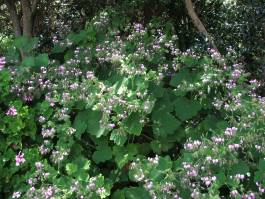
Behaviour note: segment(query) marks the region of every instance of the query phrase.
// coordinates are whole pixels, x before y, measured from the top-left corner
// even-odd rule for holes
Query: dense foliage
[[[261,63],[262,52],[245,41],[245,36],[235,37],[236,31],[240,31],[240,24],[231,27],[230,32],[224,27],[218,17],[230,13],[230,23],[235,16],[243,20],[249,20],[240,17],[238,4],[208,1],[200,1],[199,7],[221,6],[218,14],[205,13],[204,17],[219,22],[214,25],[213,32],[223,30],[219,36],[224,38],[216,41],[222,54],[212,49],[206,41],[190,41],[186,38],[196,37],[196,32],[184,27],[192,26],[190,22],[177,22],[170,20],[174,14],[146,16],[146,1],[138,1],[127,1],[119,6],[108,6],[96,14],[100,7],[110,3],[101,2],[94,7],[94,17],[87,16],[86,24],[81,30],[65,35],[64,30],[44,49],[43,39],[49,39],[49,35],[43,38],[29,38],[24,36],[13,39],[4,36],[5,45],[0,52],[4,54],[0,61],[0,198],[69,199],[73,198],[88,199],[106,198],[121,199],[168,199],[241,198],[248,199],[263,198],[265,190],[265,98],[261,96],[262,81],[254,79],[262,69],[252,70],[244,58],[244,53],[249,52],[257,59],[250,64]],[[183,8],[182,2],[175,4],[166,0],[160,0],[156,11],[170,10],[171,6]],[[262,47],[261,31],[258,31],[254,40]],[[78,7],[68,7],[66,2],[65,8],[57,12],[82,9]],[[186,17],[186,13],[179,13],[180,20]],[[66,13],[56,13],[63,19]],[[135,11],[139,11],[135,20],[133,16]],[[132,11],[126,13],[121,8]],[[69,3],[74,6],[74,0]]]

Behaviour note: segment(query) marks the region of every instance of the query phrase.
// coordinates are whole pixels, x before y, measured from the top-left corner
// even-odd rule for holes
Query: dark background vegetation
[[[170,22],[174,24],[175,31],[179,38],[179,48],[184,50],[196,45],[206,48],[208,44],[204,42],[204,36],[197,31],[189,17],[183,0],[135,0],[131,1],[123,0],[63,0],[59,1],[53,0],[0,0],[0,31],[2,43],[16,36],[26,35],[31,37],[36,36],[41,38],[42,51],[48,51],[51,47],[52,43],[51,41],[54,36],[61,38],[70,32],[77,32],[85,28],[87,21],[95,16],[95,14],[107,7],[112,7],[127,14],[131,21],[147,24],[152,20],[157,20],[162,17],[165,22]],[[235,5],[225,4],[224,1],[214,0],[195,0],[193,3],[197,14],[212,37],[221,53],[226,53],[226,48],[231,47],[240,52],[242,59],[248,63],[248,69],[255,75],[264,75],[264,67],[262,63],[264,59],[265,17],[265,0],[237,0]],[[0,46],[5,49],[5,44]]]

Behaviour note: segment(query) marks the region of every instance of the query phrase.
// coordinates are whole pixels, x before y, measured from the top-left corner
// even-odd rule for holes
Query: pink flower
[[[223,133],[227,136],[234,136],[236,133],[238,129],[235,127],[231,127],[233,128],[226,128],[225,132]]]
[[[233,190],[232,192],[231,190],[231,196],[234,198],[238,196],[239,194],[237,190]]]
[[[16,116],[17,115],[17,111],[15,107],[13,106],[11,107],[10,107],[6,113],[6,115],[11,116]]]
[[[20,198],[21,194],[21,192],[14,192],[12,196],[12,198]]]
[[[112,124],[112,123],[108,125],[110,129],[111,129],[115,128],[115,124]]]
[[[5,64],[6,64],[5,57],[0,57],[0,71],[3,69]]]
[[[24,153],[21,153],[21,150],[16,157],[15,159],[16,161],[16,166],[20,166],[21,164],[25,162]]]
[[[92,71],[88,71],[86,74],[87,79],[91,80],[92,79],[95,77],[93,72]]]
[[[43,164],[40,162],[36,162],[35,165],[37,169],[37,170],[41,170],[43,168]]]

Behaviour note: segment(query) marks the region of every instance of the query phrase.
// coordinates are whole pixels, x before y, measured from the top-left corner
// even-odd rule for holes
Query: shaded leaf
[[[35,65],[36,67],[47,66],[49,63],[49,59],[48,54],[41,54],[36,57],[35,58]]]
[[[111,147],[107,146],[99,146],[101,147],[97,147],[97,151],[96,151],[93,153],[92,158],[95,162],[95,163],[99,164],[98,163],[104,162],[108,160],[112,159],[112,152]]]
[[[175,102],[175,108],[176,116],[183,121],[190,119],[195,116],[196,116],[199,111],[200,111],[201,107],[200,103],[192,100],[188,100],[187,98],[178,98]]]
[[[124,123],[129,134],[138,135],[140,135],[142,130],[143,126],[140,122],[140,114],[138,113],[132,113],[124,122]]]
[[[172,134],[179,128],[181,124],[179,120],[178,120],[171,114],[162,110],[160,111],[154,112],[152,116],[153,122],[153,127],[154,133],[161,136],[165,136],[168,134]]]
[[[114,129],[111,133],[110,140],[114,141],[114,143],[121,146],[125,144],[124,143],[127,141],[127,137],[126,133],[118,129]]]

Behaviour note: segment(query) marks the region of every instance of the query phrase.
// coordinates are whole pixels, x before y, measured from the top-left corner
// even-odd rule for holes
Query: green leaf
[[[125,145],[123,144],[127,141],[127,137],[126,133],[119,129],[114,129],[111,133],[110,140],[114,141],[114,143],[120,146]]]
[[[76,135],[79,139],[80,138],[82,134],[86,131],[87,125],[87,124],[84,118],[86,117],[86,112],[84,111],[79,113],[78,114],[75,119],[73,125],[76,130]]]
[[[245,162],[241,161],[238,161],[240,162],[236,164],[231,167],[229,173],[230,175],[243,174],[245,175],[248,171],[249,173],[249,168],[247,164]]]
[[[152,151],[156,153],[157,154],[161,154],[162,150],[162,144],[157,140],[153,140],[150,144]]]
[[[92,42],[96,42],[97,33],[95,29],[92,27],[88,27],[86,30],[86,36],[88,40],[88,41]]]
[[[74,124],[74,129],[75,127],[77,131],[77,135],[79,136],[86,131],[92,135],[96,136],[97,137],[101,137],[105,131],[105,128],[101,127],[100,122],[100,121],[102,117],[102,113],[98,111],[94,111],[89,109],[90,110],[87,110],[79,112],[75,119]]]
[[[88,133],[89,133],[96,136],[97,137],[98,137],[102,136],[105,130],[105,129],[101,127],[100,122],[100,121],[102,117],[102,113],[98,111],[90,111],[88,116],[87,125],[87,129]]]
[[[120,190],[117,190],[113,193],[112,198],[113,199],[127,199],[125,197],[125,193],[124,189]]]
[[[27,44],[28,40],[26,37],[19,37],[14,40],[14,44],[13,45],[18,48],[21,48]]]
[[[70,39],[73,43],[77,44],[81,42],[86,40],[88,35],[87,34],[85,30],[84,30],[80,31],[80,32],[76,34],[77,33],[73,33],[69,34],[68,39]]]
[[[165,91],[166,90],[162,87],[164,86],[160,84],[158,85],[152,82],[152,83],[149,84],[149,92],[154,95],[154,96],[158,98],[163,97],[163,95]]]
[[[49,59],[48,54],[41,54],[36,57],[35,58],[35,65],[36,67],[47,66],[49,63]]]
[[[74,163],[79,166],[77,167],[82,170],[89,170],[90,168],[90,161],[83,157],[80,157],[80,156],[74,160]]]
[[[22,49],[24,53],[25,52],[29,52],[34,49],[37,45],[39,40],[37,37],[31,38],[26,37],[22,36],[23,37],[19,37],[14,40],[14,46],[19,49]]]
[[[216,129],[217,122],[219,121],[216,117],[216,116],[209,114],[201,123],[202,127],[206,130],[209,131],[207,130],[212,130]]]
[[[124,189],[125,193],[125,195],[126,199],[140,199],[138,198],[145,199],[151,199],[150,195],[149,194],[144,188],[138,187],[129,187],[131,188],[126,188]]]
[[[70,175],[71,175],[77,171],[78,169],[77,165],[72,163],[68,163],[67,165],[66,163],[66,170],[69,176]]]
[[[56,179],[53,179],[53,183],[57,185],[57,186],[64,187],[70,187],[72,184],[72,177],[66,176],[62,176]]]
[[[215,175],[217,179],[216,184],[218,187],[219,188],[225,184],[226,182],[226,177],[224,173],[222,171],[221,173],[215,174]]]
[[[89,179],[89,176],[87,171],[90,169],[90,161],[85,158],[79,154],[76,156],[73,162],[66,165],[66,170],[69,175],[75,174],[74,175],[74,177],[79,180],[86,181]],[[70,172],[68,171],[69,169],[73,169],[74,171]]]
[[[170,170],[172,168],[173,164],[173,163],[170,158],[171,157],[167,156],[165,157],[161,157],[159,158],[159,162],[157,168],[159,170],[163,171]]]
[[[158,84],[151,82],[149,85],[149,92],[153,95],[158,98],[161,97],[163,97],[165,90],[166,89],[164,89],[162,84]]]
[[[230,178],[230,176],[234,176],[238,174],[246,175],[249,171],[249,167],[248,166],[245,162],[241,161],[238,162],[238,163],[231,166],[231,168],[229,168],[227,176],[227,184],[229,184],[231,186],[238,186],[240,182],[234,179],[235,178]]]
[[[129,134],[131,134],[139,136],[141,133],[143,126],[140,122],[140,114],[138,113],[132,113],[124,122],[126,129],[127,130]]]
[[[200,103],[192,100],[188,100],[187,98],[178,98],[175,102],[175,108],[176,116],[183,121],[185,121],[192,118],[192,117],[196,116],[199,111],[200,111],[201,107]]]
[[[185,64],[189,66],[194,67],[198,65],[199,65],[199,61],[197,59],[190,56],[182,56],[181,59],[181,61]]]
[[[27,67],[33,67],[35,65],[35,61],[34,57],[29,57],[25,58],[22,62],[22,66]]]
[[[130,160],[133,160],[134,156],[138,154],[138,149],[136,145],[134,144],[129,144],[129,145],[125,147],[121,147],[115,146],[113,148],[113,154],[115,157],[115,161],[119,169],[123,168]]]
[[[98,163],[104,162],[108,160],[112,159],[112,151],[111,147],[107,146],[99,146],[98,148],[97,146],[97,151],[94,152],[92,156],[92,158],[95,162],[95,163],[99,164]]]
[[[141,187],[129,187],[131,188],[126,188],[119,190],[115,191],[112,197],[112,199],[141,199],[139,198],[144,199],[151,199],[151,198],[149,194],[146,190]]]
[[[183,155],[183,162],[192,162],[193,160],[193,153],[188,152],[184,152]]]
[[[170,82],[170,85],[174,87],[176,87],[182,83],[185,82],[192,82],[192,78],[190,73],[188,69],[187,68],[183,68],[175,75],[174,75]]]
[[[259,169],[265,172],[265,160],[264,159],[260,159],[258,166]]]
[[[154,113],[155,113],[160,110],[163,110],[167,112],[172,112],[174,109],[174,105],[175,107],[174,101],[176,97],[172,92],[172,90],[168,89],[164,89],[163,97],[156,100],[155,105],[154,109],[153,107]]]
[[[100,175],[96,176],[95,184],[97,188],[101,187],[105,187],[103,188],[107,191],[103,192],[102,192],[99,194],[100,198],[105,198],[109,196],[110,194],[111,185],[109,181],[105,180],[103,175],[102,174],[98,174]],[[91,198],[96,198],[94,197],[93,197]]]
[[[66,50],[66,46],[63,46],[59,44],[55,44],[52,50],[52,53],[61,53],[65,51]]]
[[[148,86],[149,82],[144,80],[144,78],[140,76],[136,76],[138,75],[135,76],[131,78],[129,78],[128,87],[130,89],[134,91],[145,90]]]
[[[255,173],[255,178],[254,176],[255,181],[260,182],[264,183],[262,184],[265,185],[265,161],[264,159],[260,159],[258,166],[258,169]]]
[[[158,140],[153,140],[150,144],[150,146],[153,152],[155,152],[157,154],[161,154],[161,152],[166,152],[175,146],[175,141],[176,140],[172,139],[172,136],[168,136],[163,139],[163,137],[162,137]]]
[[[162,181],[164,177],[164,176],[163,172],[155,168],[154,168],[152,169],[151,169],[149,178],[153,181]]]
[[[71,60],[74,56],[74,50],[70,49],[69,50],[68,49],[64,55],[64,60],[66,61]]]
[[[158,111],[154,112],[152,116],[153,122],[154,123],[153,126],[154,133],[158,135],[166,137],[165,136],[168,134],[172,134],[180,127],[181,123],[171,114],[162,110],[160,111]]]

